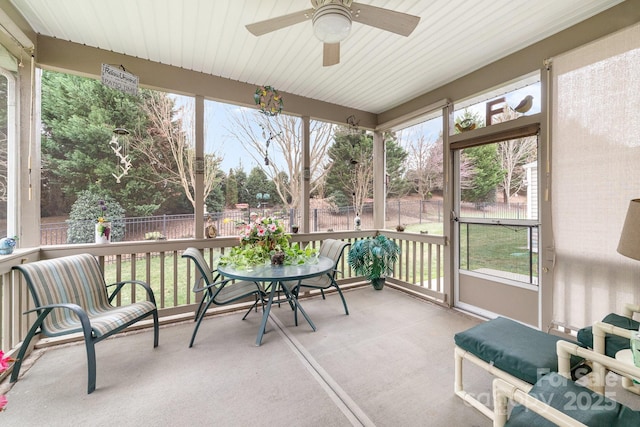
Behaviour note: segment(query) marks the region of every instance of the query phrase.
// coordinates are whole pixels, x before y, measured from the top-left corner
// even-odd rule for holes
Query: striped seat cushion
[[[94,337],[100,337],[109,333],[116,329],[126,325],[152,311],[157,308],[151,301],[143,301],[120,307],[113,307],[108,311],[98,314],[89,315],[92,330]],[[81,331],[80,321],[76,321],[76,328]],[[73,324],[68,324],[68,327],[73,328]]]
[[[67,303],[77,304],[86,312],[90,320],[94,336],[99,337],[110,332],[119,327],[127,324],[156,309],[155,305],[148,301],[140,302],[120,307],[114,307],[108,302],[107,289],[102,272],[96,259],[91,254],[81,254],[49,260],[45,260],[21,265],[19,269],[24,273],[37,306]],[[79,319],[70,309],[54,309],[45,319],[42,326],[43,333],[48,336],[54,336],[82,331]]]

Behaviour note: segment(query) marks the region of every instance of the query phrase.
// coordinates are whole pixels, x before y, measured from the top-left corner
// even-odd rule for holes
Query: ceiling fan
[[[344,40],[349,34],[353,21],[405,36],[409,36],[418,24],[420,17],[369,5],[355,2],[351,0],[310,0],[313,7],[309,9],[246,25],[247,29],[256,36],[266,34],[311,19],[316,37],[324,43],[323,52],[323,66],[331,66],[339,63],[340,57],[340,41]]]

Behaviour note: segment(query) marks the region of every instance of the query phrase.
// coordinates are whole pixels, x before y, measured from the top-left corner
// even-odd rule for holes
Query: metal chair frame
[[[137,280],[130,280],[106,285],[103,274],[95,257],[89,254],[80,254],[49,260],[40,261],[12,267],[21,272],[25,278],[36,307],[23,313],[37,312],[38,316],[25,337],[13,367],[11,382],[17,381],[22,363],[31,340],[36,334],[41,333],[46,336],[58,336],[82,332],[86,348],[88,367],[88,395],[96,389],[96,363],[95,344],[149,316],[153,316],[154,328],[154,348],[158,346],[159,336],[158,312],[153,291],[147,283]],[[110,305],[126,284],[141,286],[146,290],[148,302],[134,303],[127,306],[115,307]],[[111,294],[107,295],[107,287],[116,286]],[[109,321],[110,314],[114,313],[116,321]],[[66,275],[60,272],[72,272]]]
[[[191,259],[194,263],[199,273],[195,281],[192,291],[195,293],[204,292],[204,295],[200,302],[195,314],[194,320],[196,324],[188,347],[192,347],[201,323],[211,305],[213,304],[221,306],[237,302],[252,296],[256,299],[249,309],[248,309],[242,318],[243,321],[254,307],[257,313],[257,304],[260,302],[264,311],[264,301],[265,293],[259,283],[247,281],[235,281],[231,279],[226,279],[215,270],[210,268],[199,249],[193,248],[187,248],[182,255],[183,258]],[[203,286],[200,285],[204,282]]]
[[[334,267],[331,271],[327,273],[326,278],[323,276],[316,278],[301,280],[293,286],[291,290],[297,300],[297,298],[301,288],[307,288],[320,290],[323,299],[326,299],[323,291],[333,287],[336,289],[342,301],[345,311],[345,315],[349,315],[347,304],[343,294],[336,280],[336,276],[338,273],[342,274],[342,271],[338,270],[338,265],[346,248],[350,246],[351,243],[335,239],[325,239],[320,248],[319,254],[334,259]],[[297,309],[294,315],[295,323],[297,326]]]

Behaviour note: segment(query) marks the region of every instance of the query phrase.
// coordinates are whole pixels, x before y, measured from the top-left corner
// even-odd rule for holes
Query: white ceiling
[[[257,85],[270,85],[281,91],[375,113],[383,112],[549,36],[621,2],[616,0],[360,0],[360,2],[419,16],[421,20],[413,34],[404,37],[354,22],[351,33],[341,45],[341,63],[331,67],[322,67],[322,43],[313,36],[311,20],[257,38],[244,29],[247,24],[310,8],[309,0],[37,0],[10,0],[37,33],[179,67]]]

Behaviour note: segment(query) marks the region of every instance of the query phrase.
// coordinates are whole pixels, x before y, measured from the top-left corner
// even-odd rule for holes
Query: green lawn
[[[461,224],[461,231],[460,260],[461,268],[466,270],[491,269],[520,275],[537,277],[538,253],[529,251],[529,227],[521,226],[502,226],[478,224]],[[530,265],[533,265],[533,271],[530,273]]]
[[[523,280],[528,281],[529,272],[528,227],[501,226],[474,224],[461,224],[461,268],[468,270],[489,269],[525,276]],[[132,271],[132,260],[123,259],[121,265],[121,277],[127,279],[132,277],[150,283],[160,308],[171,307],[194,303],[194,295],[191,291],[195,277],[194,266],[179,256],[175,261],[172,252],[162,256],[156,253],[149,257],[149,274],[147,278],[147,257],[142,257],[135,260],[135,271]],[[423,254],[414,252],[414,244],[402,245],[401,265],[396,265],[396,271],[401,273],[401,279],[413,283],[425,281],[429,273],[427,263],[429,258],[428,245],[423,245]],[[434,235],[442,235],[442,223],[422,223],[408,226],[406,230],[415,232],[426,231]],[[433,245],[431,278],[436,279],[443,274],[443,266],[444,256],[440,257],[440,269],[436,265],[435,249],[439,246]],[[108,284],[117,281],[116,262],[105,262],[105,278]],[[414,277],[412,262],[416,260],[416,273],[420,275],[419,264],[420,255],[424,261],[424,276]],[[132,299],[132,291],[126,288],[121,295],[122,303],[129,303]],[[534,267],[533,277],[537,277],[538,253],[531,254]],[[135,300],[146,300],[145,293],[139,286],[135,294]],[[415,247],[418,252],[421,246],[417,244]],[[406,259],[410,259],[408,270]],[[217,259],[217,249],[213,259]],[[209,260],[209,253],[204,254]]]
[[[193,264],[188,265],[187,260],[179,257],[174,261],[173,253],[169,253],[162,257],[158,254],[152,254],[149,260],[149,274],[147,278],[147,257],[135,259],[135,271],[132,271],[132,261],[123,259],[121,266],[123,279],[135,278],[149,283],[154,293],[159,308],[180,306],[194,302],[194,295],[191,291],[195,278],[195,273]],[[117,282],[116,262],[107,262],[105,266],[105,279],[108,284]],[[136,286],[135,300],[146,300],[146,294],[142,287]],[[131,290],[122,290],[122,301],[126,303],[131,302]],[[205,253],[208,261],[208,251]],[[163,301],[159,299],[164,295]]]

